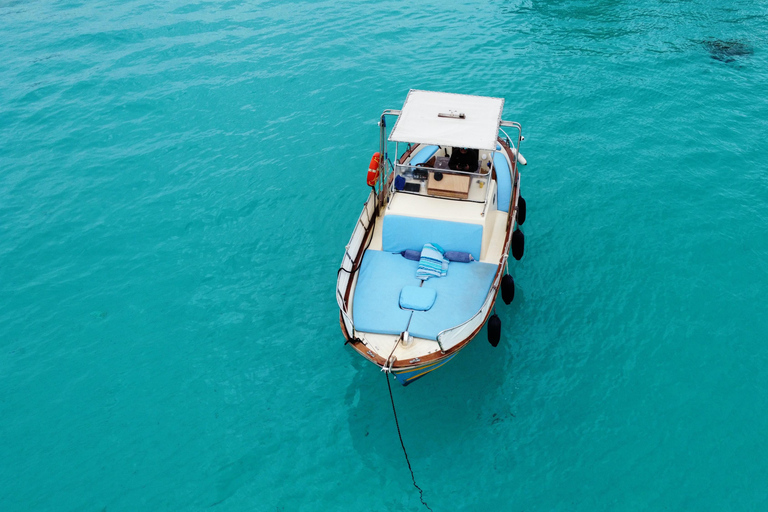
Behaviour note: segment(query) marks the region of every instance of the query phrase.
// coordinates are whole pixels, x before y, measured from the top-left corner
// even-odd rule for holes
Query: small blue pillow
[[[402,288],[399,299],[400,308],[421,311],[427,311],[432,307],[436,299],[436,290],[430,288],[426,288],[414,286],[406,286]]]
[[[394,183],[395,189],[399,191],[404,189],[405,183],[406,185],[406,181],[405,177],[399,175],[395,177]]]
[[[445,251],[444,256],[447,260],[454,262],[462,262],[467,263],[474,260],[474,259],[471,253],[456,251]]]
[[[400,253],[403,257],[409,260],[415,261],[419,261],[421,256],[421,252],[420,251],[412,250],[405,250]]]

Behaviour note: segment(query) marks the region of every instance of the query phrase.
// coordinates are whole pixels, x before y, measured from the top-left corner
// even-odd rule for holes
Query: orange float
[[[381,156],[379,152],[375,152],[372,157],[369,167],[367,178],[367,185],[374,187],[379,177],[379,173],[380,161]]]

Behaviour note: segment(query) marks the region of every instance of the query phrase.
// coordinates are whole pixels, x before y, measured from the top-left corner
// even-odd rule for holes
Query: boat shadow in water
[[[392,381],[392,392],[403,439],[412,464],[417,464],[419,472],[425,473],[429,468],[439,471],[439,461],[445,462],[445,451],[464,445],[468,432],[486,432],[501,421],[514,421],[514,396],[502,389],[509,378],[505,373],[514,370],[512,358],[517,345],[503,335],[512,331],[511,326],[502,328],[502,341],[495,349],[486,342],[486,327],[477,336],[484,342],[471,344],[462,351],[462,356],[454,359],[428,379],[422,379],[405,388]],[[396,473],[403,472],[404,461],[384,373],[372,371],[369,364],[355,364],[359,358],[353,358],[356,370],[344,397],[353,447],[359,454],[363,464],[377,474],[383,486]],[[501,318],[509,323],[510,315],[504,314]]]
[[[700,42],[708,51],[712,59],[727,63],[735,62],[737,58],[748,57],[754,54],[754,48],[747,43],[735,40],[708,39]]]

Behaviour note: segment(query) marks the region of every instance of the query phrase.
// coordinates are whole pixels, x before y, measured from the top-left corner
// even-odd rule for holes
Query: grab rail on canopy
[[[523,165],[525,165],[525,161],[520,152],[520,146],[524,138],[522,134],[522,128],[520,124],[516,122],[506,121],[500,121],[500,131],[504,134],[507,143],[515,157],[514,161],[512,163],[513,168],[512,169],[513,173],[517,171],[517,164],[518,160],[522,160]],[[518,133],[517,139],[517,143],[514,145],[512,139],[502,127],[509,127],[517,129]]]

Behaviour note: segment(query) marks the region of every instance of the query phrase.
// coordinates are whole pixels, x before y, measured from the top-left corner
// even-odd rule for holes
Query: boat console
[[[450,148],[440,148],[436,146],[421,146],[403,156],[395,167],[395,174],[393,185],[394,191],[444,198],[483,202],[488,200],[488,185],[491,179],[491,161],[488,157],[487,153],[483,153],[476,172],[465,172],[449,169],[448,164],[450,157]]]

